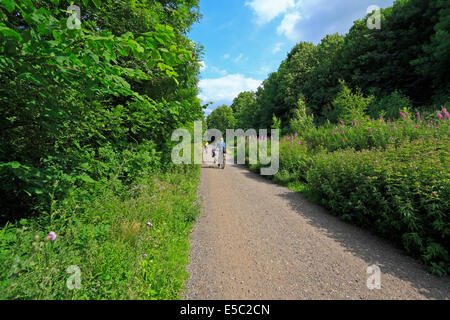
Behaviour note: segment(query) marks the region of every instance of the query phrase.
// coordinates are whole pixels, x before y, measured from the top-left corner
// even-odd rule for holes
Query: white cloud
[[[236,64],[237,63],[242,60],[243,56],[243,53],[239,53],[241,54],[233,60]]]
[[[281,23],[278,27],[276,32],[280,35],[284,35],[289,39],[294,41],[298,40],[298,33],[296,29],[297,22],[298,23],[301,19],[301,15],[297,12],[293,12],[295,13],[290,13],[285,15]]]
[[[212,70],[213,72],[222,76],[223,76],[227,75],[227,71],[223,69],[217,68],[219,67],[212,66],[211,68],[211,72]]]
[[[269,65],[264,65],[260,67],[258,71],[255,72],[256,75],[261,75],[265,77],[267,77],[267,76],[271,71],[276,69],[277,68]]]
[[[282,21],[277,28],[277,34],[286,36],[289,40],[296,41],[310,41],[316,43],[320,41],[326,34],[337,33],[346,34],[355,20],[363,18],[366,14],[367,8],[373,4],[373,0],[341,0],[337,1],[323,0],[247,0],[246,5],[250,7],[254,12],[256,18],[255,22],[261,25],[269,22],[278,17],[282,17]],[[384,8],[393,4],[394,0],[377,0],[377,6]]]
[[[252,0],[246,3],[246,5],[252,8],[257,17],[256,22],[259,24],[263,24],[267,23],[271,21],[281,14],[285,13],[287,11],[292,8],[294,8],[296,4],[294,0]]]
[[[222,57],[225,59],[229,59],[230,58],[230,54],[226,54]]]
[[[200,70],[203,71],[207,69],[207,67],[204,61],[200,61],[199,63],[200,67]]]
[[[279,52],[280,50],[281,52],[281,47],[285,44],[283,43],[277,43],[272,50],[272,53],[275,54]]]
[[[198,97],[203,103],[214,102],[214,108],[221,104],[231,105],[234,98],[242,91],[254,91],[261,85],[262,81],[251,78],[247,78],[241,74],[231,74],[220,78],[212,79],[203,79],[199,81],[200,93]]]

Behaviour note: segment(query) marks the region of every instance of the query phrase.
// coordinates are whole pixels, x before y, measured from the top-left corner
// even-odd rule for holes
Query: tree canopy
[[[236,122],[233,112],[232,108],[225,105],[219,107],[213,111],[208,116],[206,121],[208,128],[217,129],[221,131],[224,136],[227,129],[234,129]]]
[[[161,152],[166,146],[172,130],[201,117],[202,108],[196,96],[201,49],[186,36],[191,25],[200,18],[198,0],[129,1],[125,0],[83,0],[78,3],[81,13],[79,17],[66,11],[72,2],[54,0],[50,1],[30,0],[17,1],[3,0],[0,6],[0,173],[2,200],[2,218],[10,217],[19,212],[41,211],[49,208],[50,195],[59,198],[71,190],[110,177],[129,150],[141,150],[157,163],[163,161]],[[125,181],[132,175],[132,169],[121,178]],[[80,18],[79,27],[72,23]]]
[[[433,105],[440,105],[448,102],[450,95],[450,83],[448,79],[450,48],[450,37],[449,33],[450,19],[448,0],[397,0],[392,6],[381,10],[381,29],[368,29],[367,22],[369,15],[355,22],[346,36],[335,34],[325,36],[317,45],[306,42],[301,42],[294,46],[276,72],[271,73],[255,93],[256,104],[247,112],[241,112],[239,101],[246,100],[241,97],[233,103],[238,125],[244,123],[246,127],[265,128],[270,127],[273,115],[282,120],[282,126],[286,127],[297,112],[299,98],[305,101],[307,113],[314,116],[315,122],[337,122],[341,116],[339,109],[334,102],[338,95],[342,90],[342,82],[350,90],[368,98],[374,96],[365,111],[374,117],[382,113],[398,116],[398,108],[413,107],[419,111],[431,109]],[[400,101],[406,105],[399,106]],[[248,119],[254,119],[249,124]],[[252,93],[245,93],[250,97]]]

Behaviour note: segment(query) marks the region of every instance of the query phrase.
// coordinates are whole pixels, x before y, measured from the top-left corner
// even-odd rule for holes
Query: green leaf
[[[165,45],[166,43],[162,38],[157,36],[157,35],[154,36],[155,38],[160,44]]]
[[[2,3],[3,5],[10,14],[15,8],[16,4],[13,0],[2,0]]]
[[[116,47],[119,52],[122,56],[128,56],[129,53],[128,48],[125,47],[125,48],[120,45],[116,45]]]
[[[96,63],[98,64],[99,63],[99,59],[98,55],[94,54],[89,55],[91,56],[91,57],[95,62]]]
[[[79,175],[78,178],[87,183],[93,183],[96,181],[94,180],[90,177],[91,176],[86,175]]]
[[[42,189],[35,188],[34,187],[31,191],[36,194],[39,195],[44,193]]]
[[[16,169],[20,167],[22,165],[19,162],[15,161],[11,162],[6,163],[7,166],[8,164],[11,168]]]
[[[44,23],[39,23],[38,27],[37,29],[39,34],[44,35],[47,33],[46,24]]]
[[[18,41],[19,41],[22,39],[19,33],[18,33],[12,29],[5,26],[0,26],[0,33],[7,37],[14,38]]]
[[[101,0],[92,0],[95,6],[99,8],[101,5]]]
[[[55,40],[59,41],[57,42],[62,42],[62,38],[60,32],[59,32],[56,30],[55,29],[52,33]]]

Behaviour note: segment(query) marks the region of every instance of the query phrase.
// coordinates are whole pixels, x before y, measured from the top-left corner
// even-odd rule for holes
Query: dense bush
[[[366,117],[359,120],[356,119],[350,122],[342,121],[336,125],[328,124],[317,127],[301,134],[311,150],[318,148],[323,148],[329,151],[333,151],[346,148],[353,148],[357,150],[369,149],[376,147],[385,147],[389,144],[395,143],[404,139],[414,140],[422,136],[442,137],[448,134],[448,123],[445,121],[439,122],[439,118],[433,116],[432,120],[425,120],[423,115],[419,113],[412,114],[404,110],[400,119],[396,121],[381,119],[369,119]],[[442,110],[440,114],[446,114]]]
[[[339,119],[343,119],[347,122],[355,121],[356,120],[360,120],[364,118],[369,105],[371,104],[374,98],[373,96],[368,97],[364,97],[360,91],[353,93],[345,84],[345,82],[341,81],[341,88],[333,102],[334,109],[329,115],[328,119],[332,122],[336,123]]]
[[[69,195],[74,188],[85,188],[88,192],[94,184],[105,183],[120,171],[119,179],[125,184],[132,182],[142,169],[147,170],[158,169],[164,162],[161,155],[173,129],[201,117],[201,106],[197,98],[198,49],[185,35],[191,24],[198,19],[198,1],[185,0],[163,1],[80,1],[82,29],[69,28],[67,24],[71,17],[65,11],[70,4],[66,1],[27,1],[2,1],[0,7],[0,191],[0,222],[13,221],[22,217],[49,212],[52,199],[60,200]]]
[[[365,150],[359,152],[349,149],[332,153],[323,153],[314,158],[314,165],[307,175],[307,181],[312,191],[321,199],[321,203],[346,221],[353,222],[401,243],[408,253],[421,258],[435,273],[442,274],[450,272],[449,250],[450,246],[450,219],[448,214],[450,210],[450,197],[449,150],[450,140],[448,135],[439,138],[429,137],[422,137],[416,140],[402,140],[398,146],[390,145],[384,150],[380,149]]]
[[[314,118],[313,115],[307,114],[307,109],[306,104],[304,98],[300,98],[297,103],[297,109],[293,109],[293,115],[289,123],[289,131],[293,133],[302,133],[311,129],[315,127],[313,122]]]
[[[190,231],[199,210],[196,200],[199,177],[199,166],[188,166],[166,173],[143,175],[118,193],[114,187],[118,180],[110,182],[111,187],[99,190],[90,197],[73,194],[61,201],[54,203],[51,214],[32,219],[22,219],[16,224],[7,224],[0,229],[0,299],[178,299],[188,275],[185,266],[188,260]],[[67,273],[69,266],[77,266],[81,273],[79,290],[70,290],[65,283],[73,274]],[[46,239],[51,231],[55,232],[56,238],[53,242]]]
[[[405,108],[411,111],[412,105],[410,99],[406,96],[402,95],[399,91],[396,90],[389,95],[383,97],[377,101],[372,103],[369,109],[370,111],[369,113],[371,117],[376,118],[381,116],[387,119],[396,119],[400,111]]]

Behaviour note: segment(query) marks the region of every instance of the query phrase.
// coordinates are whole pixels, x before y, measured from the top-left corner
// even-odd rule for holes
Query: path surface
[[[308,202],[299,194],[277,185],[249,171],[245,167],[229,164],[223,171],[210,164],[202,166],[200,192],[204,212],[199,218],[192,234],[190,262],[188,269],[190,275],[184,295],[185,299],[448,299],[450,291],[450,278],[438,278],[428,273],[422,265],[385,241],[360,228],[344,223],[321,208]],[[366,270],[369,265],[378,265],[381,270],[381,290],[368,290],[366,283],[368,276]]]

